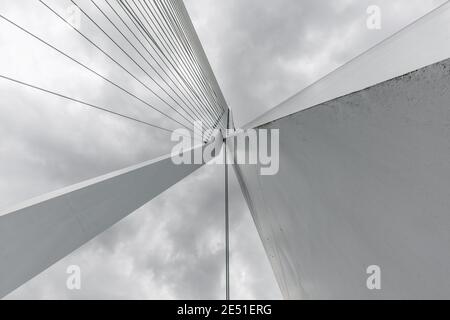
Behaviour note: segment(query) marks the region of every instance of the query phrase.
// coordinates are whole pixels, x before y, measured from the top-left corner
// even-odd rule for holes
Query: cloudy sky
[[[243,125],[319,78],[445,1],[441,0],[328,0],[185,0],[186,5],[226,99],[233,111],[237,125]],[[216,165],[204,167],[8,296],[15,299],[51,298],[62,299],[96,298],[105,299],[219,299],[224,297],[223,196],[223,166]],[[0,209],[35,196],[167,153],[172,145],[167,134],[12,84],[0,78]],[[130,101],[128,97],[0,19],[0,74],[24,80],[102,105],[171,128],[175,128],[171,122],[145,107]],[[231,174],[231,293],[233,298],[250,299],[277,299],[281,296],[250,215],[233,174]],[[53,43],[136,93],[143,90],[80,37],[56,18],[37,0],[0,0],[0,13]],[[79,265],[82,271],[82,290],[72,292],[66,288],[66,268],[71,265]],[[118,51],[86,20],[82,20],[81,28],[109,52]],[[366,26],[368,5],[378,5],[381,10],[381,30],[369,30]],[[64,13],[70,6],[70,0],[47,0],[53,7]],[[79,4],[96,15],[89,0],[78,0]],[[117,59],[127,60],[118,53]]]

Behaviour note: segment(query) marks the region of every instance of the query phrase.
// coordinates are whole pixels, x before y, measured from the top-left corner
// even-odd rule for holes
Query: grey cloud
[[[195,21],[200,21],[198,31],[203,42],[214,44],[206,49],[224,93],[233,109],[238,124],[243,125],[312,82],[383,39],[444,1],[413,1],[399,0],[394,2],[382,0],[372,1],[305,1],[287,0],[277,1],[241,0],[222,1],[188,0],[187,4]],[[379,5],[382,10],[383,26],[382,30],[374,32],[366,28],[366,8],[372,4]]]
[[[389,34],[443,1],[420,0],[376,1],[384,10],[383,30],[377,33],[369,33],[365,28],[365,9],[370,1],[350,1],[246,0],[187,0],[186,4],[227,99],[233,109],[238,124],[243,124]],[[8,298],[55,298],[59,299],[98,298],[114,299],[201,298],[222,298],[224,293],[223,210],[223,166],[208,166],[201,169],[11,294]],[[107,116],[0,81],[0,208],[18,201],[151,158],[169,151],[171,146],[168,135]],[[40,48],[38,44],[9,29],[2,22],[0,29],[0,54],[8,63],[0,63],[1,72],[15,72],[21,76],[29,75],[33,80],[94,102],[169,126],[174,124],[144,107],[130,102],[130,98],[91,76]],[[266,256],[235,178],[231,172],[232,262],[232,295],[236,298],[281,298]],[[34,1],[0,0],[0,11],[38,29],[42,35],[47,35],[73,54],[141,95],[145,92],[142,87],[126,77],[95,50],[54,19],[39,19],[49,13]],[[72,263],[82,267],[83,289],[77,292],[67,290],[65,268]],[[106,51],[117,52],[113,44],[107,42],[87,21],[83,21],[83,29],[104,45]],[[95,15],[87,0],[78,2]],[[48,1],[62,8],[71,2]],[[121,54],[116,57],[138,72]]]

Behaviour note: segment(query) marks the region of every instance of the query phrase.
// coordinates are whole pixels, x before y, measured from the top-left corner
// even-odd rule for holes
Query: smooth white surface
[[[409,72],[443,60],[450,57],[450,1],[441,6],[417,21],[380,43],[301,91],[284,102],[247,124],[244,128],[253,128],[330,100],[366,88]]]
[[[235,168],[258,230],[285,298],[335,299],[340,298],[374,299],[383,298],[450,298],[450,59],[423,69],[291,115],[261,127],[265,129],[280,128],[280,172],[274,176],[260,176],[258,165],[240,165]],[[371,265],[378,265],[381,269],[381,290],[368,290],[366,268]]]
[[[0,212],[0,297],[4,296],[113,225],[203,165],[175,165],[170,156],[166,156],[121,170],[36,198],[10,209]],[[206,147],[200,146],[188,152],[194,152],[198,148]]]

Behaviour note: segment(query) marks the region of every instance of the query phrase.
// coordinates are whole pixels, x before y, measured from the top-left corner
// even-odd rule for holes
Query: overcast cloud
[[[239,126],[244,124],[407,24],[444,2],[440,0],[328,0],[186,0],[186,5],[203,44],[219,83]],[[21,299],[40,298],[71,299],[75,298],[196,299],[219,299],[224,297],[223,200],[223,166],[204,167],[8,296]],[[0,209],[37,195],[146,160],[170,151],[171,143],[167,134],[23,88],[0,79]],[[6,23],[0,20],[0,74],[13,76],[172,128],[177,125],[147,108],[132,101],[125,95]],[[232,172],[231,176],[232,298],[277,299],[281,296],[249,212]],[[144,90],[52,15],[36,0],[0,0],[0,13],[34,31],[135,92]],[[66,287],[66,268],[74,263],[82,269],[82,291],[69,291]],[[366,29],[367,7],[373,4],[380,6],[382,13],[382,30]],[[92,25],[82,20],[82,30],[104,45],[105,51],[117,52],[116,48],[98,33]],[[62,12],[70,5],[70,1],[46,1]],[[79,4],[96,14],[88,0],[79,0]],[[126,63],[126,58],[117,53],[117,59]]]

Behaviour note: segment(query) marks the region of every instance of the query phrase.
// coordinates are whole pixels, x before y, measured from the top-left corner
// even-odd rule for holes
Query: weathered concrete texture
[[[312,298],[316,299],[341,298],[375,299],[382,298],[450,298],[450,60],[446,60],[358,92],[350,94],[272,122],[260,128],[280,128],[280,172],[274,176],[259,176],[257,165],[239,165],[236,169],[258,230],[285,298]],[[377,264],[381,269],[381,290],[368,290],[366,286],[366,267]]]

